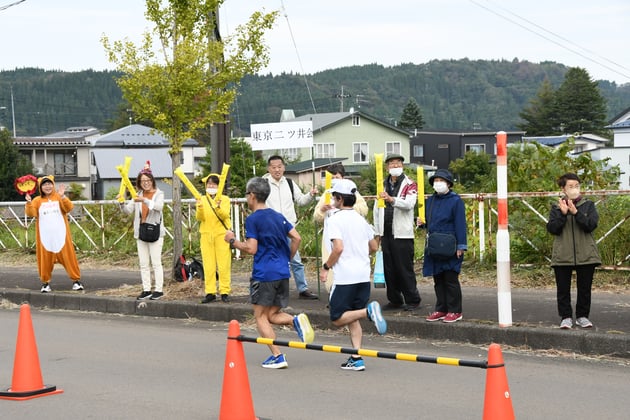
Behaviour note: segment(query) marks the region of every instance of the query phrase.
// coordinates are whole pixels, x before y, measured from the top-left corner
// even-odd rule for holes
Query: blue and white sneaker
[[[347,361],[340,366],[342,370],[343,369],[346,370],[363,371],[365,370],[365,366],[364,362],[362,358],[356,358],[350,357]]]
[[[373,301],[368,304],[367,309],[368,318],[375,324],[378,333],[381,335],[385,334],[387,330],[387,321],[383,318],[380,305],[377,301]]]
[[[265,368],[274,369],[278,369],[287,368],[288,364],[284,355],[285,354],[280,354],[277,356],[271,355],[262,363],[262,367]]]
[[[314,341],[314,332],[309,320],[306,314],[302,313],[293,317],[293,322],[294,328],[298,336],[302,342],[309,344]]]

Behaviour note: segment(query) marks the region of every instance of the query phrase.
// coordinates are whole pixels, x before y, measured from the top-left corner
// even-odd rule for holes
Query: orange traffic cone
[[[234,339],[228,338],[226,356],[224,368],[224,373],[219,420],[247,420],[258,419],[255,415],[248,377],[242,342]],[[228,337],[236,337],[240,335],[240,327],[238,321],[232,320],[229,325],[228,333]]]
[[[18,330],[12,382],[11,388],[4,392],[0,392],[0,399],[17,400],[25,400],[50,395],[62,393],[64,391],[53,386],[44,386],[43,379],[40,367],[38,354],[30,312],[30,306],[24,303],[20,308],[20,316]]]
[[[488,362],[485,394],[483,420],[503,420],[515,418],[502,354],[498,344],[494,343],[490,345],[488,355]]]

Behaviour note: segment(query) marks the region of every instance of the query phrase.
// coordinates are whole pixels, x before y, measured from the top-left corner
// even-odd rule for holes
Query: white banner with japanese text
[[[313,147],[313,136],[312,121],[294,121],[289,122],[258,124],[253,124],[250,126],[251,136],[251,145],[253,150],[261,150],[280,149]]]

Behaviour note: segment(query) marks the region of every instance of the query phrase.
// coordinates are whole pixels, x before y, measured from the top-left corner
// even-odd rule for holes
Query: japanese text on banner
[[[292,148],[304,148],[313,146],[313,134],[312,121],[296,121],[289,122],[262,124],[252,124],[250,128],[251,134],[251,145],[253,150],[262,150]]]

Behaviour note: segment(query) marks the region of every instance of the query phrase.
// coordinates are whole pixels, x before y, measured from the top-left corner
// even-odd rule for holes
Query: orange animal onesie
[[[72,281],[80,281],[81,275],[71,235],[67,214],[72,210],[74,206],[71,200],[64,196],[60,196],[55,187],[54,176],[49,175],[44,177],[38,178],[37,182],[40,195],[27,202],[25,208],[27,216],[36,218],[36,253],[39,275],[42,283],[49,283],[55,263],[59,262],[65,269]],[[53,184],[53,191],[46,197],[41,189],[41,182],[49,179]]]

